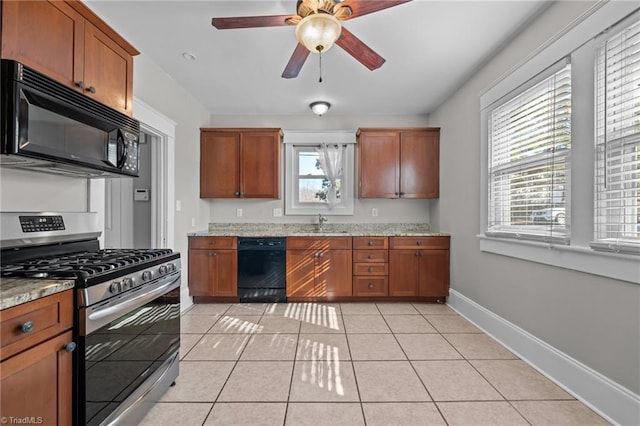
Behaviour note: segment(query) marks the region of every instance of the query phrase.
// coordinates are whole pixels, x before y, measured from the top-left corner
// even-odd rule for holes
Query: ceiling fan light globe
[[[306,47],[309,51],[317,53],[321,51],[325,52],[333,45],[340,35],[342,30],[339,20],[332,15],[324,13],[310,14],[304,18],[297,24],[295,32],[297,40]]]

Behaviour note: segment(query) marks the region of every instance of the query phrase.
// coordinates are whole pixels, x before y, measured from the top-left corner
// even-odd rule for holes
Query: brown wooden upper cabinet
[[[133,57],[139,52],[82,3],[70,0],[60,1],[28,1],[2,0],[2,58],[16,60],[96,100],[128,115],[132,115],[133,97]]]
[[[439,128],[408,128],[406,129],[359,129],[357,133],[358,139],[358,148],[359,198],[439,198]]]
[[[279,198],[279,185],[280,151],[282,134],[281,129],[270,128],[266,129],[235,129],[201,128],[200,174],[200,198]]]

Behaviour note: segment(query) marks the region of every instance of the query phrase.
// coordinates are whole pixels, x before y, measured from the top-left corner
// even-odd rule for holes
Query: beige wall
[[[490,61],[430,116],[430,125],[441,127],[441,197],[432,207],[431,219],[436,227],[452,234],[452,288],[493,312],[635,393],[640,394],[640,285],[481,252],[477,236],[480,232],[480,125],[479,95],[493,82],[590,7],[591,2],[556,2],[523,32]]]

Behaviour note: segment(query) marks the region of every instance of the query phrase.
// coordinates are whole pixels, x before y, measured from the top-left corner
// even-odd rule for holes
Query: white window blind
[[[596,54],[596,131],[595,174],[595,208],[594,227],[595,241],[591,244],[594,249],[640,254],[640,14],[635,14],[635,21],[613,36],[609,36],[599,48]]]
[[[564,61],[554,67],[550,74],[531,87],[500,103],[488,112],[488,214],[487,235],[537,240],[565,244],[569,243],[569,156],[571,145],[571,65]]]

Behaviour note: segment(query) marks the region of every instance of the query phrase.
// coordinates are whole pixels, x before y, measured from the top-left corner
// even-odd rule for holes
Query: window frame
[[[308,132],[284,131],[285,153],[285,212],[285,216],[298,215],[315,215],[320,214],[328,216],[354,215],[355,193],[355,138],[355,132],[342,131],[334,132]],[[311,150],[319,147],[321,143],[344,145],[345,149],[343,156],[343,171],[340,186],[340,193],[341,201],[330,210],[327,203],[301,203],[298,199],[299,192],[298,153],[302,150]]]
[[[616,279],[640,284],[640,263],[637,256],[621,253],[611,253],[593,250],[590,246],[594,233],[594,170],[595,152],[594,65],[596,37],[604,31],[640,10],[636,2],[598,2],[587,12],[503,75],[480,95],[480,129],[481,133],[480,178],[481,205],[479,242],[481,251]],[[551,242],[541,242],[513,239],[487,235],[488,213],[488,126],[487,113],[488,107],[561,59],[571,55],[572,71],[572,105],[571,194],[571,245],[558,245]]]

